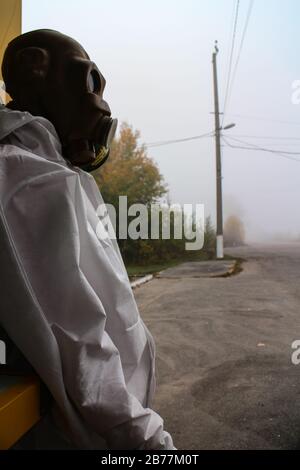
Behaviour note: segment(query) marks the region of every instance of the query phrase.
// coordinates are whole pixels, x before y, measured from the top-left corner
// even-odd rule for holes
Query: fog
[[[60,30],[81,42],[107,79],[105,96],[119,122],[126,121],[141,132],[141,143],[182,138],[204,134],[213,130],[215,118],[210,113],[214,110],[211,60],[215,39],[219,44],[218,65],[221,112],[224,103],[233,24],[234,0],[153,0],[145,1],[59,0],[23,0],[23,31],[45,27]],[[222,145],[224,204],[225,217],[232,214],[240,216],[244,222],[248,241],[300,238],[299,200],[300,192],[300,106],[292,102],[293,82],[300,79],[299,26],[300,4],[298,0],[255,0],[223,124],[236,123],[235,128],[224,132],[227,142]],[[173,203],[205,203],[206,214],[215,217],[215,150],[213,137],[149,149],[149,155],[155,159],[169,187],[170,198]],[[237,59],[249,4],[249,0],[242,0],[238,20],[233,66]],[[254,149],[231,148],[228,144],[240,147],[256,146],[277,151],[294,152],[299,155],[271,153]]]

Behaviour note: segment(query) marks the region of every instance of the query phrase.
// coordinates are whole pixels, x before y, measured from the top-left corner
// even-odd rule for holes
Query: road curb
[[[153,279],[153,275],[152,274],[143,277],[135,281],[131,282],[131,286],[133,290],[134,289],[139,286],[148,282]]]
[[[169,268],[157,274],[157,277],[161,279],[179,279],[183,278],[198,279],[203,279],[224,278],[232,276],[237,273],[238,264],[237,260],[225,260],[220,262],[215,260],[211,261],[187,262],[179,265],[173,268]]]
[[[212,273],[209,277],[212,278],[218,278],[222,277],[224,278],[233,276],[235,274],[238,264],[237,260],[233,260],[233,265],[230,267],[225,271],[225,269],[223,273],[215,274]]]

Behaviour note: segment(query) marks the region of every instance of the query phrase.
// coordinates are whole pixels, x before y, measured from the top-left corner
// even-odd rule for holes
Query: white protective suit
[[[171,437],[164,429],[161,417],[149,408],[155,387],[154,368],[154,345],[152,337],[139,315],[126,272],[115,241],[109,239],[99,240],[96,235],[96,228],[99,221],[96,211],[102,199],[92,176],[76,167],[70,165],[62,158],[60,141],[52,124],[44,118],[34,117],[28,113],[12,111],[1,105],[0,110],[0,140],[5,139],[0,148],[0,323],[49,389],[55,401],[56,421],[77,447],[85,449],[174,449]]]

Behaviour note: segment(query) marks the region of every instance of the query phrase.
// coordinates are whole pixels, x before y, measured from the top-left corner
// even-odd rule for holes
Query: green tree
[[[117,216],[116,225],[116,234],[119,230],[118,224],[119,216],[119,196],[127,196],[127,201],[128,207],[137,203],[147,206],[150,217],[150,205],[160,200],[161,197],[166,194],[167,190],[165,183],[156,164],[147,154],[145,146],[139,146],[138,141],[140,135],[139,131],[135,131],[126,123],[122,123],[120,130],[120,134],[118,138],[114,140],[112,144],[109,158],[105,164],[97,170],[93,174],[101,192],[105,203],[111,204],[115,207]],[[157,245],[151,240],[133,240],[129,239],[123,240],[119,240],[119,246],[125,261],[133,263],[137,262],[142,264],[156,259]]]
[[[166,195],[167,188],[156,164],[147,154],[145,146],[139,146],[138,141],[140,133],[124,122],[121,127],[119,136],[112,144],[110,155],[106,163],[93,174],[101,192],[105,203],[113,205],[116,210],[116,235],[119,231],[118,223],[119,217],[119,196],[127,196],[128,209],[131,205],[138,203],[146,205],[148,213],[148,236],[151,232],[151,204],[160,202],[161,198]],[[198,255],[193,252],[187,252],[185,245],[187,241],[184,236],[176,240],[174,230],[175,224],[174,213],[170,213],[170,220],[166,214],[159,216],[159,239],[143,239],[133,240],[129,238],[125,240],[119,239],[118,241],[125,263],[132,264],[144,265],[185,258],[194,258]],[[215,234],[209,218],[205,227],[205,254],[209,257],[213,257],[214,252]],[[170,239],[163,239],[163,226],[170,223]],[[131,221],[130,216],[127,223]]]
[[[212,217],[208,216],[205,221],[205,227],[204,234],[205,232],[204,241],[204,245],[203,250],[207,253],[209,258],[214,258],[215,254],[216,240],[216,235],[215,230],[212,223],[211,218]]]

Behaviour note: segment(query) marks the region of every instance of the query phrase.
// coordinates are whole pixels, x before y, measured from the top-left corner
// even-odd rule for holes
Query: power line
[[[271,136],[267,136],[243,135],[229,135],[227,134],[228,137],[235,138],[237,137],[242,138],[258,139],[269,140],[291,140],[300,141],[300,137],[287,137]]]
[[[255,148],[257,148],[261,150],[271,151],[275,153],[282,153],[290,155],[299,155],[300,157],[300,152],[296,152],[284,151],[282,150],[280,151],[272,149],[267,149],[263,147],[260,147],[254,144],[243,141],[239,139],[233,138],[235,137],[229,137],[233,140],[237,142],[245,145],[249,145]]]
[[[277,151],[277,150],[260,147],[250,143],[241,141],[237,139],[232,139],[239,142],[245,145],[245,146],[240,146],[234,145],[227,141],[227,139],[223,136],[222,135],[222,139],[225,143],[225,144],[231,148],[244,150],[259,151],[270,153],[280,156],[287,159],[295,161],[300,163],[300,159],[288,155],[299,155],[300,157],[300,152],[293,152]]]
[[[245,119],[262,121],[267,122],[271,122],[281,124],[287,124],[300,126],[300,122],[291,121],[279,120],[274,119],[265,117],[255,116],[247,116],[239,114],[231,114],[230,112],[230,116]]]
[[[168,145],[178,143],[201,139],[206,137],[210,137],[214,135],[214,132],[210,131],[212,132],[210,132],[200,135],[189,137],[179,139],[169,140],[154,142],[146,143],[142,145],[145,147],[150,148]]]
[[[237,0],[236,3],[235,15],[232,39],[230,57],[229,64],[227,80],[225,95],[223,110],[222,127],[224,122],[227,105],[228,100],[229,88],[230,83],[233,59],[233,56],[235,45],[236,36],[238,19],[239,13],[240,0]]]
[[[289,140],[300,141],[300,137],[289,137],[267,136],[241,135],[236,135],[232,136],[227,134],[226,137],[237,142],[248,145],[252,147],[247,149],[251,150],[256,148],[257,150],[266,151],[279,154],[282,153],[289,155],[300,155],[300,152],[295,152],[283,151],[272,149],[267,149],[256,145],[251,143],[244,142],[236,138],[238,137],[254,139],[264,139],[285,140]],[[187,142],[200,139],[214,136],[216,132],[212,131],[207,133],[200,135],[177,139],[172,140],[158,141],[143,144],[138,147],[140,148],[144,147],[151,148],[169,145],[178,143]],[[230,146],[234,148],[238,148],[240,147],[233,146],[230,144]],[[298,145],[296,142],[292,145]],[[226,139],[222,136],[224,141]],[[279,142],[277,145],[281,145]],[[227,144],[229,145],[228,141]]]
[[[300,163],[300,159],[295,158],[291,157],[288,156],[279,152],[267,149],[265,149],[250,147],[239,146],[230,144],[226,139],[222,138],[222,139],[226,144],[226,146],[234,149],[254,151],[261,151],[270,153],[275,154],[284,158],[295,161]]]
[[[291,147],[295,148],[300,151],[300,141],[286,142],[288,141],[268,141],[270,140],[256,141],[252,140],[252,142],[256,142],[258,146],[259,145],[260,145],[264,147],[271,147],[277,150],[277,151],[281,151],[281,149],[284,153],[284,149],[287,149]],[[230,136],[231,135],[227,136],[230,137]]]
[[[228,48],[227,65],[225,77],[229,77],[230,62],[231,64],[232,62],[232,51],[231,42],[233,34],[235,23],[236,4],[236,0],[233,0],[232,4],[232,8],[231,23],[230,21],[231,27],[229,32],[228,41]]]
[[[236,76],[237,71],[244,43],[251,15],[254,3],[254,0],[250,0],[244,28],[242,35],[241,43],[240,46],[232,77],[230,88],[228,101],[230,101],[231,96],[234,83]]]

